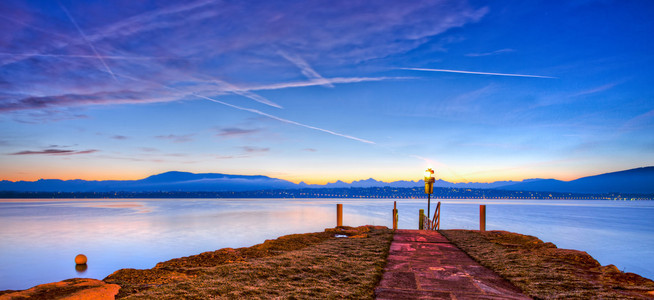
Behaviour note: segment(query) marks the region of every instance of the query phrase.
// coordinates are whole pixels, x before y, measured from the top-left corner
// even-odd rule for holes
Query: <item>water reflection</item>
[[[84,275],[86,272],[88,268],[88,265],[86,264],[76,264],[75,267],[75,269],[78,275]]]

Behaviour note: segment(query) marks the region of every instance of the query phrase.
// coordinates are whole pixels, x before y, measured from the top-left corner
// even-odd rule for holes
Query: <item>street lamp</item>
[[[430,197],[433,192],[433,185],[435,181],[434,174],[434,170],[430,168],[425,171],[424,179],[425,185],[425,193],[428,194],[428,210],[427,217],[429,217],[430,211]]]

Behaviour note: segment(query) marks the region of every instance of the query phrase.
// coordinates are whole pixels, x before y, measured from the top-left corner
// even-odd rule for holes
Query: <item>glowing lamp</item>
[[[435,182],[434,173],[433,169],[430,168],[425,171],[424,179],[425,185],[425,193],[428,194],[432,194],[433,192],[433,183]]]
[[[430,197],[433,192],[433,185],[435,181],[434,174],[434,170],[430,168],[425,171],[424,181],[425,183],[425,192],[428,196],[428,204],[427,215],[429,218],[430,212]]]

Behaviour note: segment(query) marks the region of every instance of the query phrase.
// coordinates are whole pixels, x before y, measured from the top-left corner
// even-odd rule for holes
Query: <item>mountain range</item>
[[[137,180],[117,180],[97,181],[75,180],[42,179],[35,181],[0,181],[0,191],[29,192],[182,192],[201,192],[244,191],[280,189],[319,188],[380,187],[391,187],[402,188],[423,186],[423,180],[409,181],[382,182],[372,179],[363,180],[347,183],[340,181],[323,185],[307,184],[303,182],[297,184],[289,181],[258,175],[234,175],[214,173],[207,173],[197,174],[185,172],[172,171]],[[585,177],[570,181],[561,181],[553,179],[529,179],[521,181],[501,181],[490,183],[452,183],[441,180],[435,182],[434,187],[493,189],[520,191],[561,192],[580,193],[608,193],[612,192],[627,193],[654,193],[654,166],[646,167]]]

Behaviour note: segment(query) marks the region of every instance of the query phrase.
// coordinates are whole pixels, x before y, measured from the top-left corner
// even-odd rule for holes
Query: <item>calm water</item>
[[[169,199],[74,200],[0,200],[0,289],[24,289],[39,284],[76,277],[103,278],[120,268],[151,268],[158,262],[222,248],[250,246],[286,234],[321,231],[325,228],[335,226],[335,203],[344,203],[344,224],[353,226],[369,224],[391,226],[391,212],[394,199],[370,199],[360,200],[338,199]],[[586,251],[605,265],[613,264],[622,270],[654,279],[654,201],[580,201],[553,200],[443,200],[441,228],[478,229],[479,204],[487,204],[487,230],[506,230],[536,236],[559,247]],[[400,228],[417,229],[418,208],[426,208],[426,200],[413,200],[397,199],[400,218]],[[85,253],[89,260],[88,269],[82,273],[75,270],[74,257],[79,253]],[[432,209],[438,200],[433,200]]]

